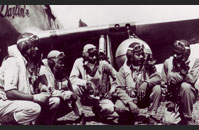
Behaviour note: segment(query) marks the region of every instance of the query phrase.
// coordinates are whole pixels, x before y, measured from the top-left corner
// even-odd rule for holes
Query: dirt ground
[[[103,123],[95,117],[94,113],[92,112],[91,107],[87,106],[84,106],[85,117],[86,121],[86,125],[112,125],[109,123]],[[75,115],[73,111],[64,116],[58,119],[56,124],[59,125],[80,125],[77,123],[75,123],[75,120],[79,117],[75,116]],[[194,105],[194,109],[192,114],[194,122],[193,123],[193,124],[198,125],[199,125],[199,99]],[[163,116],[165,108],[165,106],[166,102],[161,102],[161,104],[155,117],[160,121]],[[144,114],[148,111],[145,109],[141,109],[140,113]],[[141,125],[147,125],[145,124],[138,124]],[[159,125],[164,125],[160,123]]]

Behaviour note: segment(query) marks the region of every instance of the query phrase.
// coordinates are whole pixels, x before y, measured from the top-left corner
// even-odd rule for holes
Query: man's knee
[[[36,103],[32,102],[25,102],[25,103],[21,109],[22,109],[22,111],[14,112],[14,117],[17,122],[17,123],[22,124],[28,124],[32,121],[34,120],[40,115],[41,109],[40,105]]]
[[[101,109],[100,111],[106,113],[113,113],[114,111],[114,105],[112,101],[107,99],[104,99],[100,101],[99,104],[99,105]]]
[[[161,90],[162,92],[160,85],[156,85],[155,87],[154,85],[153,92],[153,93],[157,95],[157,94],[160,95],[161,95]]]
[[[128,111],[128,109],[125,105],[121,100],[117,100],[115,104],[115,108],[117,112],[122,113],[126,111]]]
[[[95,115],[102,120],[106,120],[108,117],[112,117],[114,112],[114,105],[112,101],[108,99],[103,99],[101,100],[99,102],[99,100],[94,104],[93,105],[92,110]]]
[[[38,114],[39,115],[41,111],[41,106],[38,104],[34,103],[33,105],[34,109],[33,107],[33,113]]]
[[[127,103],[132,101],[132,99],[126,92],[126,90],[121,89],[117,89],[117,93],[116,91],[117,95],[117,97],[120,99],[117,101],[120,101],[124,103],[126,106],[127,104]]]
[[[187,92],[191,90],[191,85],[189,83],[185,82],[184,81],[181,85],[181,86],[180,90],[183,91]]]
[[[41,108],[39,104],[32,102],[26,102],[26,104],[24,106],[24,110],[29,112],[33,114],[39,115],[41,111]]]

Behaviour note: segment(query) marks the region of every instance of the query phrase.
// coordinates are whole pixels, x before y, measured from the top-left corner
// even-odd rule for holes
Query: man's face
[[[27,55],[29,56],[30,60],[39,60],[41,58],[41,54],[38,48],[35,44],[31,43],[28,44],[30,44],[26,52]]]
[[[132,53],[131,59],[131,63],[132,63],[137,66],[140,65],[142,65],[144,60],[144,55],[143,51],[139,51],[141,52],[135,52],[134,54]]]
[[[89,63],[95,63],[97,60],[97,50],[95,49],[92,49],[88,50],[88,55],[89,53],[88,59]]]
[[[189,45],[185,45],[186,43],[189,44],[185,41],[176,41],[174,44],[173,54],[175,62],[176,61],[177,62],[181,62],[187,60],[188,57],[190,53],[190,50]]]
[[[58,75],[62,73],[64,69],[64,57],[58,57],[55,61],[55,65],[53,69],[55,75],[56,74],[57,75],[58,73]]]
[[[177,62],[181,62],[184,58],[183,54],[181,54],[183,53],[177,50],[174,50],[173,54],[174,58]]]

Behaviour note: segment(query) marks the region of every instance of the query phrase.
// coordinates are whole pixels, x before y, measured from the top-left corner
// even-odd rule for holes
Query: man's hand
[[[112,87],[109,92],[105,93],[104,97],[107,99],[111,99],[112,95],[115,93],[116,89],[116,87]]]
[[[50,94],[42,92],[42,93],[37,94],[33,95],[33,98],[34,102],[41,103],[48,103],[49,97],[50,99]]]
[[[85,88],[84,86],[84,91],[85,91],[89,94],[93,94],[94,92],[94,86],[93,82],[89,81],[87,81],[86,86]]]
[[[195,79],[194,78],[191,74],[187,74],[186,79],[187,82],[191,84],[194,84],[195,83]]]
[[[138,101],[141,101],[146,95],[146,91],[148,83],[147,82],[143,82],[140,86],[138,90]]]
[[[76,101],[77,100],[77,96],[71,91],[64,91],[63,93],[62,91],[62,96],[64,100],[69,100]]]
[[[176,84],[182,81],[183,80],[183,76],[182,76],[178,73],[171,73],[170,76],[169,80],[169,84],[172,84],[170,83],[175,84]]]
[[[62,91],[58,90],[54,90],[52,93],[52,96],[57,97],[62,97]]]
[[[42,85],[40,89],[40,92],[45,92],[49,93],[49,90],[47,86],[46,85]]]
[[[127,93],[131,98],[135,98],[136,96],[135,90],[136,92],[136,90],[132,88],[127,87]]]
[[[54,90],[55,91],[53,87],[49,87],[45,85],[42,85],[40,89],[40,92],[44,92],[49,94],[52,95],[53,95]]]
[[[181,114],[177,111],[175,112],[171,112],[166,109],[165,110],[163,119],[163,123],[164,122],[168,125],[178,124],[181,120],[180,115]]]
[[[0,99],[4,100],[3,101],[7,100],[7,98],[5,92],[1,91],[0,92]]]

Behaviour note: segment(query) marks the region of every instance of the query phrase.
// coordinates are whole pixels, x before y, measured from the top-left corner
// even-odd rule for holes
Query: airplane
[[[192,44],[198,43],[199,37],[196,35],[199,33],[197,29],[199,27],[199,23],[198,19],[190,19],[192,20],[177,21],[157,23],[148,23],[142,24],[131,22],[133,23],[124,23],[107,25],[103,26],[89,27],[83,27],[70,30],[58,30],[48,31],[41,33],[40,38],[42,40],[46,40],[50,38],[59,41],[66,41],[65,46],[64,52],[68,55],[70,60],[67,61],[69,68],[72,68],[73,61],[79,56],[81,56],[81,52],[84,45],[90,42],[96,44],[96,43],[100,45],[106,44],[104,49],[105,53],[109,58],[113,66],[118,70],[124,62],[123,58],[122,61],[120,57],[125,57],[126,50],[130,40],[130,42],[135,41],[135,37],[134,39],[130,37],[129,31],[137,36],[139,41],[144,42],[149,45],[152,50],[153,55],[160,67],[157,67],[159,72],[161,71],[161,63],[172,54],[173,42],[177,39],[183,39],[187,40]],[[192,57],[198,55],[194,54],[198,51],[195,49],[199,46],[193,44],[191,47],[194,52],[192,50]],[[62,44],[55,44],[54,47],[60,49],[64,47]],[[71,50],[72,48],[77,51],[73,54]]]
[[[62,51],[66,54],[66,61],[67,75],[69,75],[73,64],[76,58],[81,56],[83,46],[87,43],[92,43],[99,47],[100,51],[109,57],[110,62],[118,71],[124,61],[126,50],[127,45],[134,40],[138,40],[144,43],[147,43],[151,49],[154,57],[157,62],[158,67],[158,71],[161,71],[161,63],[172,54],[172,46],[174,41],[178,39],[184,39],[189,41],[192,45],[191,49],[195,51],[192,53],[193,57],[197,56],[197,52],[199,49],[197,48],[199,41],[199,29],[199,19],[188,19],[172,21],[171,20],[156,22],[144,22],[142,23],[136,22],[118,23],[109,25],[89,27],[90,26],[76,28],[72,29],[65,29],[59,24],[54,24],[56,23],[51,21],[55,20],[50,6],[36,5],[18,5],[14,6],[6,5],[1,5],[0,30],[1,28],[0,37],[1,41],[0,45],[1,51],[0,61],[1,63],[6,54],[6,47],[9,45],[15,44],[18,36],[23,32],[28,31],[33,31],[39,36],[41,43],[39,46],[43,53],[45,58],[50,50],[55,49]],[[44,19],[47,13],[50,21]],[[47,25],[51,25],[51,27],[44,27]],[[44,9],[46,12],[42,13]]]

